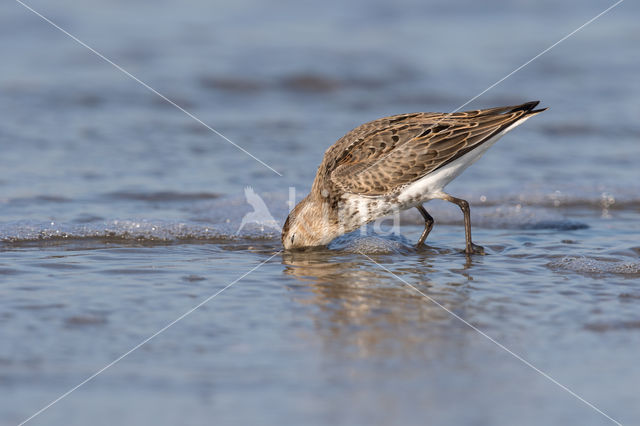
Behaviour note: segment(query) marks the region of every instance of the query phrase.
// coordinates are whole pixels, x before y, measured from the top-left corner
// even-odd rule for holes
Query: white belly
[[[459,158],[443,167],[427,175],[403,189],[398,198],[399,204],[406,208],[414,207],[431,199],[440,198],[446,185],[458,176],[468,167],[476,161],[485,153],[488,148],[498,140],[500,136],[496,136],[491,140],[487,141],[483,145]]]

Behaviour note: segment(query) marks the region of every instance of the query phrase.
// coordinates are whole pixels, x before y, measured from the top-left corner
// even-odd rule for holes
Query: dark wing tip
[[[528,112],[533,110],[540,102],[539,100],[535,100],[537,101],[532,101],[524,103],[513,108],[510,112],[524,111]]]
[[[544,111],[548,109],[548,108],[544,107],[546,108],[533,109],[541,102],[538,100],[534,101],[531,101],[515,107],[508,112],[511,112],[524,111],[525,115],[536,114]]]
[[[534,110],[529,111],[529,114],[533,114],[538,113],[545,111],[549,109],[548,107],[544,107],[546,108],[542,108]]]

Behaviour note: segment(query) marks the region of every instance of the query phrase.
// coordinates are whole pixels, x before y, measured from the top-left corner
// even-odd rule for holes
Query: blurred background
[[[28,0],[26,4],[235,142],[281,174],[276,174],[115,68],[17,2],[0,4],[0,261],[0,423],[16,424],[190,307],[280,249],[279,230],[253,226],[236,235],[240,220],[249,210],[242,189],[251,185],[266,201],[277,222],[285,220],[290,186],[300,199],[310,187],[325,149],[356,125],[384,116],[415,111],[451,112],[614,3],[605,1],[351,1],[347,2],[173,1]],[[405,239],[374,243],[374,251],[392,250],[379,261],[432,289],[445,304],[534,360],[626,421],[640,418],[632,388],[639,378],[634,357],[640,347],[637,308],[639,190],[637,160],[640,155],[639,4],[627,0],[463,108],[486,108],[540,99],[550,109],[508,135],[448,189],[472,203],[477,242],[486,241],[491,255],[471,263],[455,254],[462,245],[461,216],[455,208],[434,203],[436,252],[405,255],[421,230],[417,213],[406,215]],[[218,420],[222,423],[391,424],[527,424],[556,423],[605,424],[609,421],[511,359],[431,305],[404,292],[394,280],[349,251],[351,240],[313,257],[280,257],[244,283],[243,291],[227,297],[185,329],[174,330],[114,371],[33,420],[33,424],[202,423]]]
[[[13,210],[8,200],[47,196],[91,202],[82,213],[107,219],[132,213],[114,193],[184,192],[240,195],[245,184],[262,191],[286,193],[288,185],[308,189],[325,149],[354,126],[382,116],[415,111],[452,111],[611,5],[600,1],[536,2],[520,1],[464,2],[363,2],[335,3],[291,2],[143,2],[33,2],[29,5],[280,172],[282,178],[114,68],[17,3],[3,4],[1,53],[5,59],[1,73],[2,198],[4,219],[41,218],[43,214],[70,220],[77,211],[42,200]],[[519,134],[501,147],[503,155],[488,156],[477,176],[483,178],[483,188],[505,190],[536,184],[551,192],[560,184],[629,186],[636,178],[628,174],[638,149],[639,86],[636,82],[638,30],[634,2],[626,2],[481,96],[465,109],[481,108],[539,99],[551,110],[519,130]],[[544,133],[543,140],[531,140],[532,126]]]

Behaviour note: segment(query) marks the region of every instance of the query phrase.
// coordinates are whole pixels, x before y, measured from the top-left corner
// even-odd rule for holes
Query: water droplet
[[[602,192],[601,197],[602,214],[601,215],[602,218],[610,218],[611,216],[609,213],[609,209],[614,203],[615,205],[615,197],[611,194],[607,192]]]

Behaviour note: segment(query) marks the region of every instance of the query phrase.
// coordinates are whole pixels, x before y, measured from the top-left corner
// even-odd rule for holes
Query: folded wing
[[[326,164],[331,181],[344,192],[373,196],[391,193],[404,186],[415,181],[460,157],[478,147],[498,133],[529,115],[543,111],[534,109],[538,101],[515,106],[503,107],[449,114],[431,113],[406,114],[380,119],[363,125],[349,132],[327,152],[325,158],[333,158],[332,164]]]

